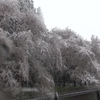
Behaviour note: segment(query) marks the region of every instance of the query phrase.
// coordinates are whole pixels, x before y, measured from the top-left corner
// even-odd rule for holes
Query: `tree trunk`
[[[74,79],[74,86],[76,86],[76,81]]]

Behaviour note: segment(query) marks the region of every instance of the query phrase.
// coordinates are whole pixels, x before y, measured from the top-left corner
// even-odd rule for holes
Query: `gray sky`
[[[34,0],[35,4],[35,8],[36,7],[40,6],[42,10],[44,19],[48,29],[52,29],[50,28],[56,27],[63,28],[68,27],[75,31],[76,33],[81,35],[84,39],[88,39],[89,40],[91,36],[91,35],[95,35],[99,37],[100,39],[100,0]]]

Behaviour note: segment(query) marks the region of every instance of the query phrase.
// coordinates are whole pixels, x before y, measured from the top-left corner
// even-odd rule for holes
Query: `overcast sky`
[[[36,7],[40,6],[42,10],[44,19],[48,29],[50,29],[54,27],[56,27],[63,28],[68,27],[75,31],[76,33],[81,35],[84,39],[88,39],[89,40],[92,34],[98,36],[100,39],[100,0],[34,0],[35,6]]]

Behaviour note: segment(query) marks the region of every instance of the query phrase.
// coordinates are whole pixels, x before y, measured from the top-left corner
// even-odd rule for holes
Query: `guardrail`
[[[80,96],[84,95],[84,97],[86,93],[87,94],[95,93],[97,97],[97,100],[100,100],[100,88],[96,88],[98,89],[91,89],[78,92],[69,93],[65,94],[59,94],[58,98],[54,99],[55,95],[56,94],[53,94],[49,96],[44,96],[32,99],[26,99],[29,100],[65,100],[65,98],[72,97]],[[53,98],[52,99],[52,97],[53,97]],[[66,100],[67,100],[67,99],[66,98]]]
[[[99,89],[87,90],[78,92],[70,93],[59,95],[60,100],[68,97],[73,97],[83,95],[85,94],[96,93],[97,97],[97,100],[100,100],[100,89],[98,88]]]

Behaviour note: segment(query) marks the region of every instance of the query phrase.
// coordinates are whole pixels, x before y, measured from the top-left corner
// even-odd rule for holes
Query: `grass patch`
[[[78,91],[87,90],[88,88],[87,87],[79,86],[72,86],[68,87],[55,87],[55,91],[59,93],[61,93],[66,92],[66,93]]]

